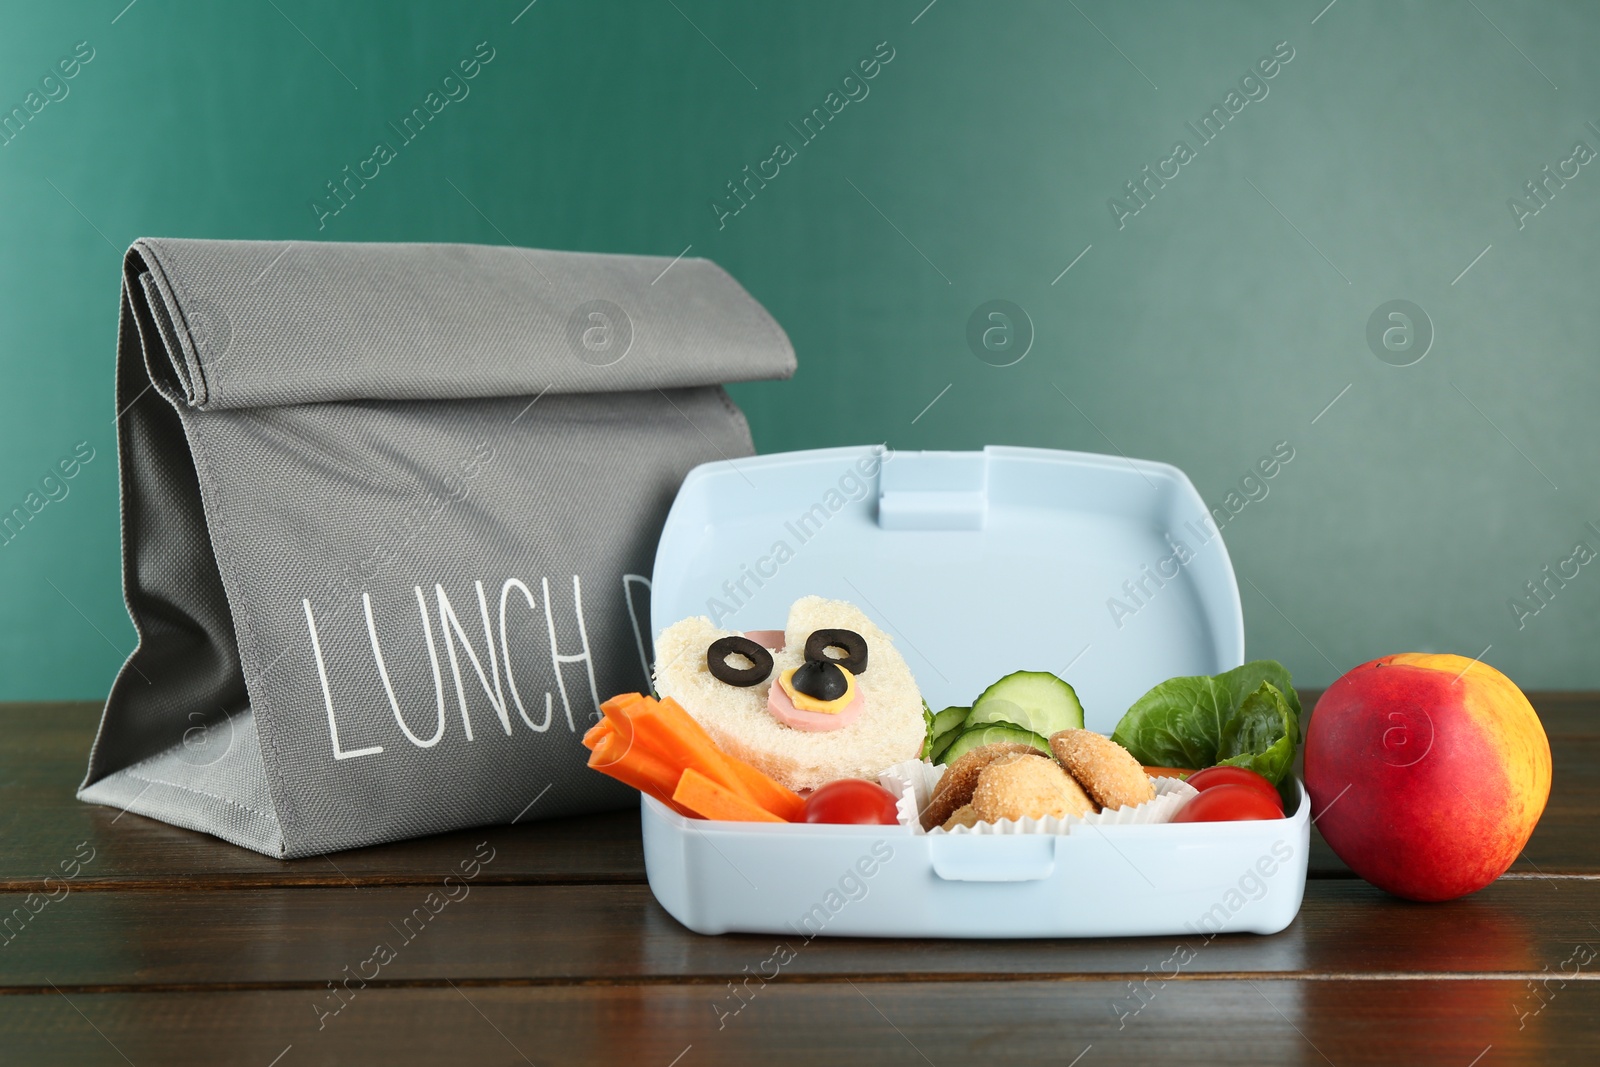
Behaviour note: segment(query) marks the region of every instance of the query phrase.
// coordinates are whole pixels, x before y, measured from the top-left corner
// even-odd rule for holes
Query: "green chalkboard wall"
[[[11,115],[0,157],[0,508],[38,507],[0,546],[0,699],[98,698],[134,639],[120,600],[112,369],[120,252],[141,234],[347,241],[458,241],[712,257],[738,277],[790,332],[801,362],[794,381],[736,388],[762,451],[881,440],[903,449],[1019,444],[1122,453],[1179,464],[1221,514],[1243,593],[1250,653],[1284,659],[1308,685],[1393,650],[1480,652],[1527,687],[1600,686],[1600,568],[1583,565],[1600,540],[1596,251],[1600,206],[1600,10],[1591,4],[1522,1],[1200,3],[654,0],[464,3],[101,0],[8,6],[0,39],[0,109]],[[342,206],[326,191],[463,59],[493,53],[471,85]],[[1293,456],[1265,480],[1252,474],[1274,452]]]

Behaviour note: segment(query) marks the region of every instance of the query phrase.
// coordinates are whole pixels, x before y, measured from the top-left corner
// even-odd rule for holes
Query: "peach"
[[[1336,854],[1362,878],[1397,896],[1420,901],[1449,900],[1480,890],[1502,874],[1523,850],[1548,800],[1553,765],[1547,737],[1533,707],[1510,679],[1485,663],[1454,655],[1411,653],[1382,657],[1350,670],[1325,692],[1312,712],[1305,745],[1305,779],[1316,824]]]

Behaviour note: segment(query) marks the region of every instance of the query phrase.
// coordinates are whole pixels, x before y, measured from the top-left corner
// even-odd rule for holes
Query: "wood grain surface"
[[[259,890],[237,895],[201,891],[74,893],[44,908],[0,953],[0,987],[49,991],[51,986],[89,991],[298,985],[314,990],[346,973],[380,973],[379,984],[464,982],[593,983],[738,980],[787,946],[795,957],[780,968],[790,980],[917,978],[1011,981],[1024,976],[1101,974],[1135,978],[1151,973],[1323,976],[1465,974],[1516,977],[1556,971],[1575,945],[1600,939],[1590,920],[1600,915],[1600,880],[1504,880],[1469,898],[1430,906],[1398,900],[1354,878],[1310,882],[1298,920],[1281,933],[1101,939],[876,939],[754,935],[703,936],[689,932],[661,909],[645,886],[457,886],[457,901],[426,906],[427,887]],[[392,946],[395,958],[380,968],[361,966],[379,942]],[[18,894],[0,896],[0,914],[22,905]]]
[[[1538,831],[1511,874],[1471,898],[1436,906],[1400,902],[1354,877],[1313,833],[1312,877],[1297,921],[1278,935],[1009,941],[794,939],[693,935],[667,916],[646,887],[636,811],[473,830],[301,861],[282,862],[128,813],[82,804],[74,798],[99,709],[75,704],[0,706],[9,742],[0,760],[0,1063],[119,1064],[519,1063],[770,1064],[1146,1063],[1177,1056],[1190,1063],[1446,1064],[1591,1063],[1600,1035],[1600,851],[1600,695],[1535,694],[1556,758],[1554,794]],[[441,908],[442,879],[467,858],[494,856]],[[393,953],[371,980],[358,977],[380,943]],[[60,865],[93,854],[69,882]]]
[[[749,997],[735,1016],[726,991],[696,985],[517,987],[367,990],[356,994],[336,1017],[319,1016],[312,998],[300,990],[0,997],[0,1027],[10,1062],[79,1067],[230,1065],[249,1067],[368,1064],[621,1065],[636,1067],[875,1065],[882,1067],[1011,1064],[1077,1067],[1178,1064],[1495,1067],[1591,1064],[1600,1041],[1600,983],[1574,982],[1547,995],[1536,1016],[1525,983],[1507,980],[1262,980],[1231,979],[1176,981],[1155,992],[1138,1015],[1125,1018],[1111,1008],[1127,995],[1123,981],[775,983]]]

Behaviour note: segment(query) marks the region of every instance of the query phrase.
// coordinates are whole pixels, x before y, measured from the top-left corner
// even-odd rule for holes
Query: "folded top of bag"
[[[167,352],[171,365],[149,365],[152,381],[173,400],[203,411],[349,400],[416,400],[677,388],[791,376],[796,365],[791,342],[769,314],[726,272],[707,259],[561,252],[481,245],[270,242],[143,238],[134,243],[124,260],[128,299],[144,304],[135,320],[160,331],[162,344],[145,343],[146,353]]]

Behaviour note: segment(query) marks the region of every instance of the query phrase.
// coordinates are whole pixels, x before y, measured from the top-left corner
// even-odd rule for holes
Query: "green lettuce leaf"
[[[1242,702],[1238,712],[1225,725],[1217,751],[1218,763],[1245,767],[1259,773],[1275,784],[1279,784],[1292,766],[1299,733],[1298,717],[1283,693],[1270,682],[1263,681],[1260,687]]]
[[[1111,736],[1145,765],[1201,768],[1223,763],[1248,767],[1277,784],[1289,771],[1300,736],[1301,707],[1288,671],[1274,660],[1255,661],[1216,676],[1176,677],[1158,685],[1141,697],[1126,713]]]

